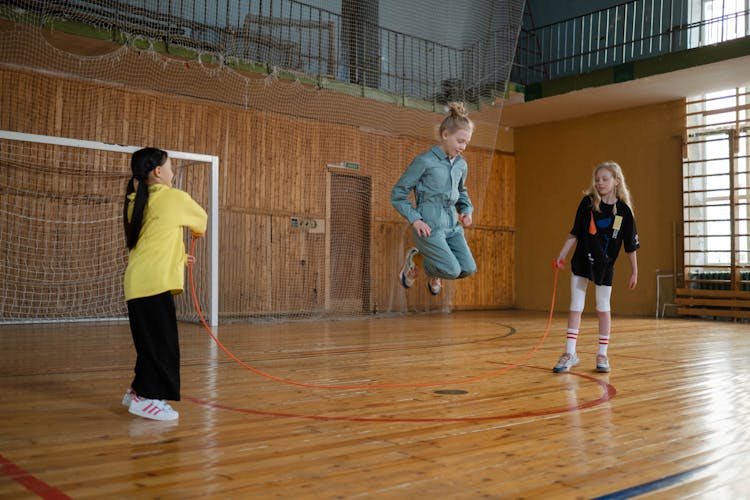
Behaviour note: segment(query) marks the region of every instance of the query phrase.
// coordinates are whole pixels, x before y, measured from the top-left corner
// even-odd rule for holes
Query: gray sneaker
[[[576,353],[567,353],[562,355],[557,363],[553,368],[553,372],[556,373],[567,372],[573,367],[578,366],[579,362],[579,359]]]
[[[597,355],[596,360],[596,371],[602,373],[606,373],[610,372],[610,366],[606,355]]]
[[[399,275],[400,282],[404,288],[411,288],[418,274],[418,269],[414,262],[414,258],[419,252],[416,247],[412,247],[407,251],[404,263]]]

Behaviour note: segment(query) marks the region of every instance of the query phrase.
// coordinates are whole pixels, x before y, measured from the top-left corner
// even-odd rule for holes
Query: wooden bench
[[[675,292],[675,303],[679,305],[677,311],[679,315],[741,318],[750,318],[750,291],[716,290],[712,290],[685,288],[678,288]]]

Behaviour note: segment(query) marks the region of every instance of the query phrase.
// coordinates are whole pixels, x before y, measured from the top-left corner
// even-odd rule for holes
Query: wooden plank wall
[[[390,189],[413,157],[431,146],[430,138],[409,137],[322,119],[304,118],[267,110],[249,109],[215,102],[152,92],[0,65],[0,129],[132,145],[145,145],[217,155],[221,158],[220,191],[220,316],[229,317],[321,311],[326,283],[325,234],[291,228],[291,217],[326,219],[327,162],[354,161],[362,166],[354,173],[372,178],[370,290],[370,310],[405,310],[430,300],[458,309],[505,308],[513,306],[515,229],[515,168],[513,155],[471,145],[466,155],[470,168],[468,187],[477,208],[474,227],[466,231],[481,270],[477,276],[448,285],[450,292],[438,299],[429,298],[422,286],[406,295],[396,280],[404,250],[412,244],[407,226],[390,205]],[[426,112],[345,96],[357,104],[348,108],[347,122],[356,122],[356,113],[366,117],[390,105],[389,113],[408,120],[424,116]],[[81,181],[96,183],[95,176]],[[428,114],[436,122],[440,116]]]

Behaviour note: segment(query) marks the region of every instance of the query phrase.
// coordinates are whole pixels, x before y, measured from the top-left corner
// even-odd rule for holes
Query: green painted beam
[[[750,55],[750,37],[745,37],[718,44],[679,51],[646,59],[638,60],[597,70],[582,74],[564,77],[529,85],[524,88],[525,100],[530,101],[592,87],[602,86],[675,71]]]

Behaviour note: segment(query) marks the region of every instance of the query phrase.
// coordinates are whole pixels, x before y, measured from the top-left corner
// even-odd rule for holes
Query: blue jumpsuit
[[[431,234],[427,238],[418,236],[416,231],[412,228],[415,245],[423,257],[424,270],[429,276],[450,279],[462,278],[474,274],[477,269],[475,261],[465,239],[463,227],[458,223],[458,213],[470,214],[474,211],[465,186],[468,165],[462,156],[456,156],[452,165],[447,155],[440,147],[434,146],[429,150],[415,158],[393,188],[391,194],[391,202],[394,208],[411,224],[420,218],[431,227]],[[416,209],[408,198],[412,189],[415,193]]]

